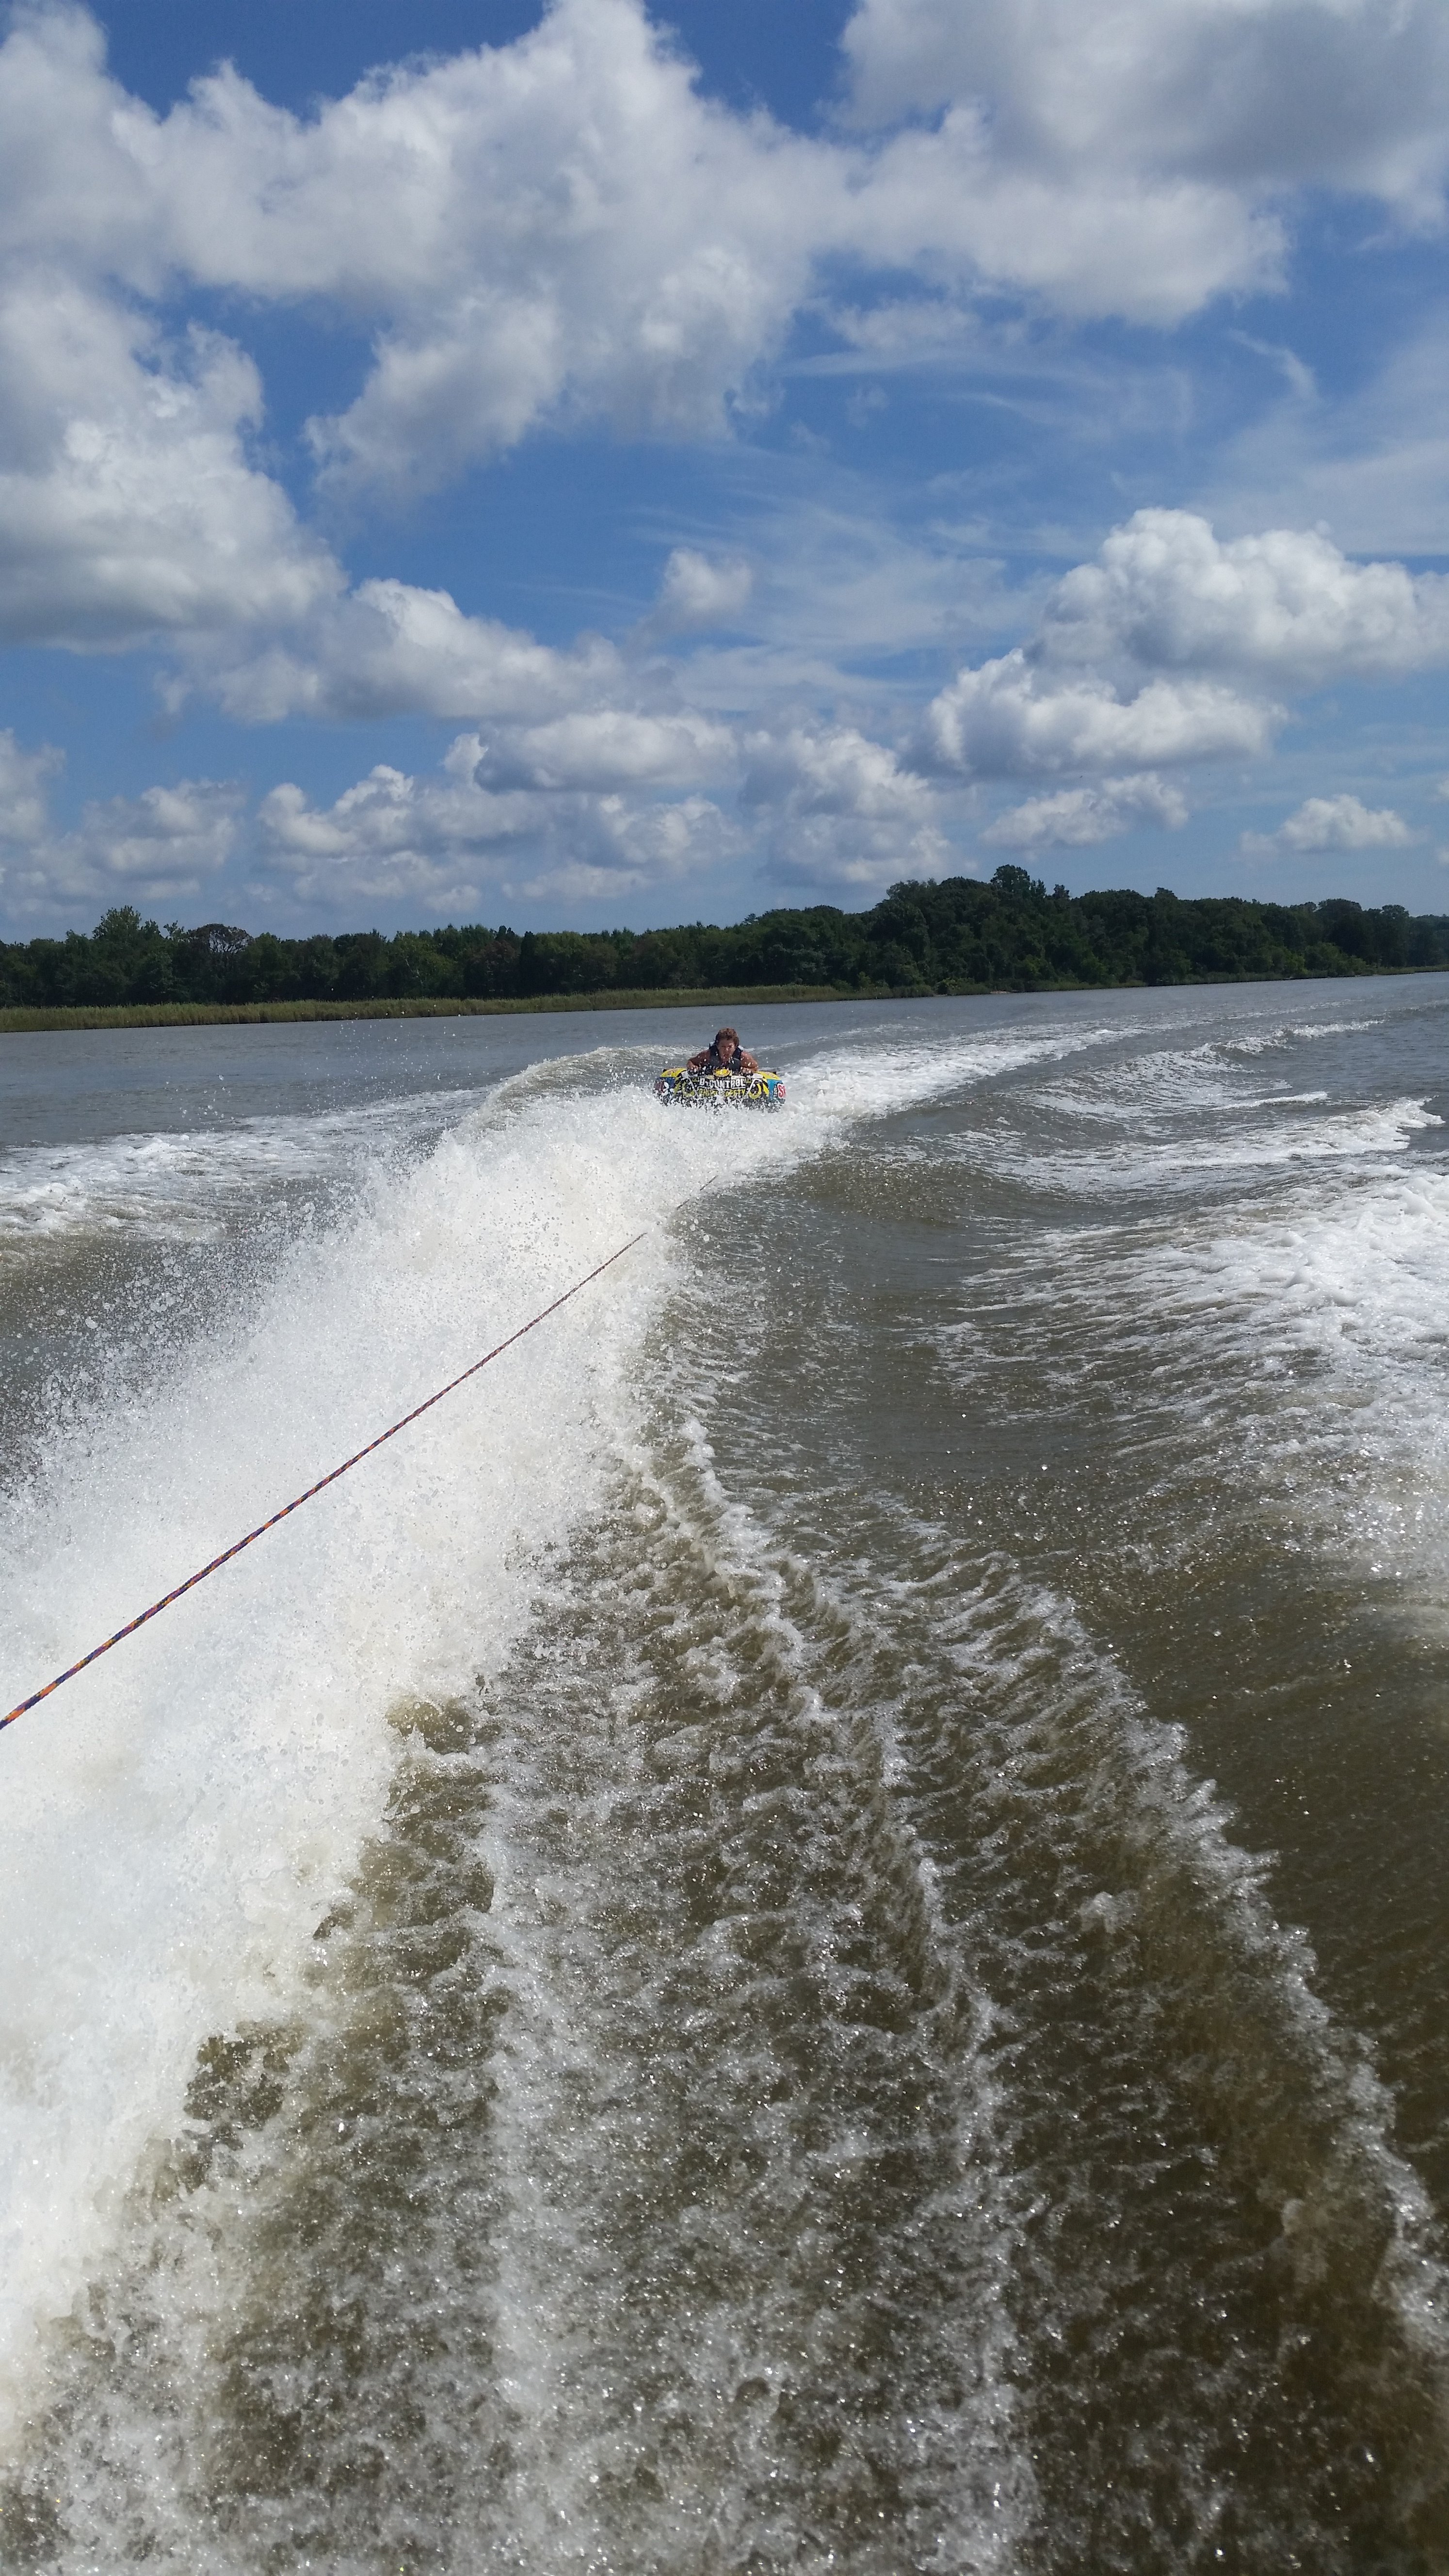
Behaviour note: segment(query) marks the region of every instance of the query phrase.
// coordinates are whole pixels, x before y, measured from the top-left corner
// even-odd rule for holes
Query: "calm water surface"
[[[17,2569],[632,2576],[1081,2576],[1449,2569],[1448,1894],[1449,978],[759,1011],[745,1034],[788,1078],[779,1117],[663,1112],[648,1076],[699,1030],[673,1013],[0,1038],[1,1706],[35,1687],[647,1226],[640,1248],[497,1367],[0,1740],[5,1850],[0,2001],[0,2561]]]

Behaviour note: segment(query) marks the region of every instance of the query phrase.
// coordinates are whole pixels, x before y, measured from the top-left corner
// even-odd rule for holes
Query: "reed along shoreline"
[[[241,1003],[171,1003],[0,1008],[0,1035],[224,1025],[630,1011],[748,1009],[770,1005],[973,998],[994,994],[1152,989],[1136,978],[1109,986],[1065,979],[1032,985],[953,982],[926,993],[918,987],[802,985],[647,989],[507,997],[393,996]],[[1358,971],[1292,978],[1294,982],[1313,983],[1401,976],[1426,969],[1363,965]],[[1282,981],[1282,976],[1208,975],[1182,978],[1184,984],[1207,986]]]
[[[108,1006],[84,1005],[50,1008],[18,1006],[0,1009],[0,1034],[215,1025],[445,1017],[674,1008],[748,1007],[771,1004],[890,998],[887,992],[861,994],[829,987],[779,986],[747,989],[659,990],[514,997],[392,996],[323,1000],[285,1000],[239,1004],[167,1003]]]

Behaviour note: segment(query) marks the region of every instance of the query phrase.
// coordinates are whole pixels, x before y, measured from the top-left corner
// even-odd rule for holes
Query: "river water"
[[[1449,2568],[1449,1701],[1449,978],[759,1010],[745,1034],[789,1085],[779,1115],[662,1110],[648,1077],[703,1029],[673,1013],[0,1038],[0,1334],[3,1351],[1,1708],[26,1694],[462,1368],[642,1227],[638,1248],[469,1386],[0,1738],[0,2562],[17,2570],[500,2576],[1083,2576]]]

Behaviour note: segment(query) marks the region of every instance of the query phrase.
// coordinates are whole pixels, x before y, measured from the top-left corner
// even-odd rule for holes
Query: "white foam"
[[[174,2129],[199,2043],[285,2001],[309,1936],[381,1811],[394,1748],[385,1715],[399,1694],[454,1692],[503,1649],[528,1615],[543,1551],[587,1511],[606,1463],[631,1435],[634,1377],[659,1359],[646,1337],[675,1268],[660,1232],[510,1356],[0,1738],[7,1867],[0,1907],[0,2426],[23,2412],[46,2322],[67,2313],[117,2226],[146,2141]],[[848,1123],[1022,1059],[1020,1039],[929,1046],[844,1081],[833,1052],[806,1062],[783,1117],[665,1112],[636,1084],[620,1089],[618,1050],[544,1067],[503,1086],[410,1170],[383,1156],[360,1212],[288,1251],[267,1290],[220,1337],[184,1353],[157,1401],[99,1406],[53,1432],[38,1469],[0,1505],[8,1590],[0,1707],[34,1689],[406,1411],[619,1245],[696,1192],[820,1152]],[[162,1174],[157,1201],[235,1170],[251,1151],[336,1164],[339,1130],[322,1120],[236,1137],[127,1141],[122,1159]]]
[[[1348,1197],[1318,1194],[1195,1248],[1183,1248],[1175,1258],[1180,1296],[1194,1306],[1230,1298],[1235,1306],[1270,1307],[1285,1337],[1328,1356],[1380,1364],[1408,1359],[1416,1350],[1442,1350],[1449,1337],[1444,1285],[1449,1261],[1449,1172],[1429,1166],[1411,1174],[1386,1175]]]
[[[1443,1536],[1449,1520],[1449,1172],[1442,1161],[1388,1162],[1381,1155],[1281,1172],[1223,1207],[1184,1201],[1167,1230],[1158,1219],[1058,1235],[1048,1271],[1010,1285],[1010,1301],[1021,1309],[1043,1300],[1070,1311],[1081,1346],[1150,1366],[1153,1402],[1232,1426],[1233,1448],[1252,1484],[1261,1477],[1268,1544],[1311,1549],[1327,1563],[1395,1581],[1399,1604],[1419,1635],[1443,1635],[1449,1627]]]
[[[195,2047],[210,2031],[270,2006],[380,1806],[392,1751],[384,1714],[400,1690],[457,1688],[526,1614],[540,1548],[587,1504],[601,1457],[629,1411],[625,1372],[670,1271],[659,1236],[536,1338],[0,1739],[8,1863],[0,1920],[8,1968],[1,2007],[0,2392],[11,2411],[21,2399],[39,2322],[66,2310],[111,2229],[145,2140],[175,2120]],[[223,1342],[195,1350],[154,1407],[90,1417],[52,1447],[43,1478],[6,1505],[6,1699],[19,1695],[114,1629],[500,1338],[700,1178],[700,1137],[684,1123],[667,1130],[652,1105],[541,1107],[529,1118],[449,1136],[416,1172],[381,1178],[363,1215],[331,1237],[296,1249],[269,1295]]]
[[[1115,1147],[1084,1157],[1051,1157],[1051,1170],[1058,1179],[1070,1171],[1127,1187],[1176,1181],[1183,1188],[1191,1187],[1205,1171],[1246,1171],[1325,1161],[1362,1161],[1407,1151],[1415,1135],[1444,1122],[1422,1101],[1407,1097],[1355,1108],[1330,1109],[1320,1093],[1282,1102],[1239,1101],[1230,1105],[1242,1115],[1290,1105],[1324,1112],[1319,1116],[1245,1124],[1184,1137],[1138,1133]]]
[[[618,1950],[597,1928],[622,1895],[610,1872],[639,1866],[642,1812],[669,1768],[647,1723],[659,1685],[627,1664],[567,1717],[575,1825],[566,1878],[539,1836],[558,1811],[558,1777],[548,1736],[564,1715],[552,1704],[539,1739],[512,1737],[486,1845],[495,1892],[490,1921],[512,1988],[495,2131],[504,2195],[495,2314],[497,2363],[517,2419],[524,2564],[560,2568],[619,2565],[597,2507],[628,2488],[630,2419],[619,2400],[636,2334],[692,2427],[692,2466],[649,2513],[649,2565],[694,2564],[703,2529],[743,2564],[764,2530],[782,2547],[792,2505],[783,2464],[742,2434],[739,2383],[787,2399],[797,2378],[846,2376],[831,2330],[841,2323],[811,2272],[808,2242],[832,2242],[826,2179],[881,2149],[862,2102],[822,2154],[811,2120],[747,2117],[788,2082],[777,2054],[779,1956],[726,1903],[706,1935],[688,1910],[645,1944],[632,1932]],[[686,1417],[667,1460],[640,1460],[640,1485],[660,1507],[671,1540],[659,1550],[657,1623],[689,1670],[694,1710],[711,1724],[675,1738],[676,1758],[693,1770],[711,1739],[736,1790],[721,1795],[710,1839],[735,1850],[749,1820],[786,1798],[775,1773],[790,1777],[804,1854],[795,1895],[802,1941],[819,1962],[835,1952],[832,1890],[855,1942],[879,1873],[890,1878],[892,1919],[923,1933],[942,2031],[897,2038],[959,2141],[959,2165],[935,2190],[972,2214],[971,2254],[948,2315],[915,2319],[916,2350],[949,2341],[953,2397],[874,2429],[905,2491],[918,2479],[935,2525],[980,2576],[1010,2565],[1032,2508],[1033,2482],[1016,2423],[1005,2279],[1009,2242],[991,2146],[996,2096],[983,2044],[988,2017],[938,1909],[932,1869],[904,1818],[875,1795],[890,1754],[889,1715],[821,1694],[821,1639],[802,1632],[793,1613],[818,1607],[811,1578],[744,1500],[720,1483],[702,1425]],[[655,2159],[666,2177],[676,2159],[678,2100],[664,2078],[683,2008],[685,2052],[712,2016],[711,2080],[719,2141],[744,2117],[754,2176],[737,2209],[694,2209],[692,2220],[730,2246],[733,2294],[651,2321],[638,2283],[620,2275],[606,2220],[611,2188]],[[655,2020],[645,2089],[631,2083],[632,2051]],[[897,2288],[887,2260],[869,2292],[878,2320]],[[768,1697],[770,1760],[744,1758]],[[671,1590],[670,1551],[691,1561],[699,1589]],[[827,2092],[838,2121],[848,2088],[837,2064]],[[906,2153],[893,2103],[890,2144]],[[832,1647],[849,1621],[826,1619]],[[926,2228],[920,2207],[897,2227]],[[758,1978],[754,2009],[740,1996]]]
[[[1252,1040],[1213,1038],[1188,1048],[1167,1046],[1071,1069],[1036,1089],[1033,1106],[1066,1133],[1063,1141],[1035,1127],[963,1140],[957,1151],[1041,1187],[1192,1190],[1205,1172],[1245,1172],[1298,1163],[1371,1159],[1405,1151],[1416,1134],[1444,1123],[1423,1097],[1347,1101],[1324,1088],[1262,1090],[1260,1058],[1265,1051],[1308,1035],[1335,1034],[1366,1023],[1332,1023],[1315,1029],[1275,1028]],[[1089,1146],[1071,1141],[1083,1127],[1090,1131]],[[1259,1077],[1259,1087],[1247,1087],[1249,1069]]]
[[[403,1149],[423,1128],[436,1127],[449,1113],[434,1094],[315,1117],[257,1117],[227,1128],[124,1134],[92,1142],[20,1146],[0,1155],[0,1253],[90,1235],[127,1234],[158,1240],[213,1240],[239,1208],[269,1185],[344,1179],[382,1151]]]
[[[543,1552],[572,1528],[635,1430],[635,1382],[661,1358],[649,1335],[679,1260],[661,1231],[505,1360],[0,1739],[8,1863],[0,1919],[7,1968],[0,2021],[0,2420],[25,2410],[45,2323],[70,2309],[117,2226],[146,2142],[175,2128],[198,2045],[213,2031],[285,2007],[305,1944],[382,1810],[394,1749],[386,1712],[401,1693],[449,1694],[504,1651],[529,1614]],[[696,1193],[800,1164],[867,1120],[1120,1037],[1119,1029],[1062,1023],[814,1052],[789,1070],[789,1108],[778,1116],[661,1110],[617,1049],[541,1066],[500,1087],[410,1168],[397,1157],[407,1118],[276,1123],[207,1139],[130,1140],[124,1152],[160,1177],[149,1204],[185,1207],[256,1154],[312,1170],[376,1155],[361,1207],[292,1250],[226,1332],[182,1355],[156,1402],[101,1405],[54,1429],[36,1472],[0,1505],[7,1587],[2,1706],[45,1680],[400,1415],[622,1242]],[[101,1148],[77,1196],[104,1197]]]
[[[1121,1028],[1064,1023],[1032,1035],[1013,1029],[908,1045],[857,1045],[813,1055],[791,1070],[788,1087],[790,1101],[841,1119],[888,1115],[1043,1062],[1059,1061],[1121,1038]]]
[[[1262,1032],[1221,1041],[1224,1053],[1256,1055],[1298,1042],[1310,1042],[1326,1037],[1359,1033],[1380,1027],[1383,1023],[1379,1019],[1361,1018],[1283,1024]]]

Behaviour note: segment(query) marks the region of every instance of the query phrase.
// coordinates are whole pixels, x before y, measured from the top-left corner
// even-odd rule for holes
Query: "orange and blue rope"
[[[513,1346],[604,1273],[642,1240],[644,1229],[489,1352],[302,1493],[34,1693],[0,1717],[1,1732],[221,1568]]]

